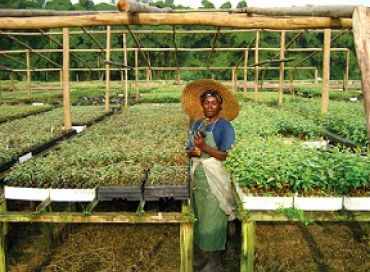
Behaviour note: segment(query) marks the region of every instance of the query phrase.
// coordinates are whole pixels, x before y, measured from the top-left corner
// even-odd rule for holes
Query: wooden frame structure
[[[328,90],[330,51],[330,29],[352,29],[352,18],[338,18],[326,16],[318,17],[286,17],[272,18],[267,16],[249,17],[242,13],[207,12],[209,13],[191,12],[185,16],[181,13],[138,13],[109,13],[90,15],[83,15],[75,16],[72,21],[71,16],[60,16],[43,18],[31,17],[27,19],[7,17],[0,18],[0,29],[6,30],[11,29],[42,29],[62,27],[63,31],[64,58],[63,65],[63,89],[65,113],[65,128],[69,127],[70,104],[69,91],[69,56],[72,51],[68,45],[68,27],[81,27],[103,25],[202,25],[221,27],[230,27],[246,29],[267,29],[282,30],[325,29],[324,58],[323,68],[325,74],[323,82],[322,113],[325,114],[328,97]],[[0,216],[1,227],[0,238],[0,271],[6,271],[5,248],[4,244],[7,222],[80,222],[86,223],[90,222],[113,223],[162,223],[166,221],[170,223],[181,223],[182,258],[181,271],[192,271],[192,233],[193,219],[187,204],[183,205],[183,214],[171,215],[153,215],[111,214],[107,213],[92,215],[50,213],[46,212],[42,214],[20,213],[6,212],[6,203],[2,202]],[[285,221],[292,220],[284,216],[267,213],[250,212],[239,214],[243,224],[242,231],[243,237],[241,267],[241,271],[253,271],[253,234],[255,221]],[[324,214],[325,218],[321,217],[321,214],[313,213],[312,218],[317,221],[369,221],[369,213],[361,213],[350,216],[339,214]],[[368,65],[362,67],[366,115],[370,138],[370,93],[368,81]],[[357,56],[360,58],[364,57],[369,63],[368,30],[370,25],[367,21],[366,28],[366,56]],[[258,53],[255,54],[254,67],[258,79],[259,64]],[[49,203],[41,203],[36,211],[43,211]],[[254,51],[259,52],[259,39],[257,33]],[[280,53],[280,60],[284,60],[284,52],[289,51],[276,48]],[[355,31],[360,37],[364,35],[360,26],[353,24],[359,28]],[[106,60],[109,61],[110,45],[107,41]],[[359,8],[354,14],[366,14],[367,11]],[[258,100],[258,84],[255,84],[255,99]],[[106,82],[106,90],[109,90],[109,76]],[[180,48],[175,44],[174,52],[179,52]],[[281,61],[280,71],[284,71],[283,61]],[[218,51],[213,45],[209,52]],[[110,70],[110,64],[106,62],[106,70]],[[246,71],[247,61],[245,61],[243,70]],[[244,50],[244,56],[248,56],[248,50]],[[281,48],[287,47],[285,46],[282,38]],[[32,68],[27,63],[27,72]],[[105,52],[100,44],[99,51]],[[0,52],[4,56],[10,52]],[[280,85],[283,80],[280,73]],[[234,79],[235,80],[235,68],[233,68]],[[148,67],[153,68],[148,61]],[[139,49],[134,51],[138,55]],[[135,65],[137,72],[139,65]],[[142,53],[144,48],[139,47]],[[278,100],[281,101],[281,92]]]

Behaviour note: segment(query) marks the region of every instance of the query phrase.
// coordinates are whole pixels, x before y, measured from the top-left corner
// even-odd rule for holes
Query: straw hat
[[[186,85],[182,93],[182,105],[185,112],[190,118],[195,120],[203,117],[204,115],[202,106],[200,101],[200,97],[205,91],[210,90],[217,91],[222,98],[222,109],[219,116],[227,120],[232,120],[238,115],[239,111],[239,104],[234,94],[229,91],[226,86],[214,80],[206,79],[202,79],[193,81]]]

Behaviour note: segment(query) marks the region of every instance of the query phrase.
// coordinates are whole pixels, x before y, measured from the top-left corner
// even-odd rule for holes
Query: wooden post
[[[176,85],[180,85],[181,80],[180,73],[180,69],[177,69],[176,80]]]
[[[128,107],[128,71],[126,67],[124,71],[125,75],[124,89],[125,93],[125,107]],[[123,34],[123,39],[124,57],[124,64],[127,68],[128,63],[127,56],[127,49],[126,34]]]
[[[294,69],[295,68],[291,69],[289,75],[290,75],[290,79],[289,90],[290,94],[294,94]]]
[[[107,60],[105,67],[106,78],[105,91],[105,111],[107,112],[109,111],[110,103],[110,67],[109,63],[110,59],[111,41],[111,26],[109,25],[107,26],[106,41],[106,62]]]
[[[349,73],[350,57],[350,50],[347,50],[346,53],[346,64],[344,73],[343,84],[343,91],[347,91],[348,89]]]
[[[255,75],[254,92],[254,101],[257,102],[258,102],[259,95],[258,92],[258,84],[259,68],[257,64],[255,67]],[[259,45],[260,35],[260,31],[257,31],[256,33],[255,50],[255,63],[256,65],[259,61]]]
[[[29,95],[31,95],[32,92],[31,87],[31,73],[30,56],[30,49],[26,49],[26,57],[27,73],[27,87]]]
[[[279,77],[279,88],[278,105],[281,106],[283,102],[283,98],[284,82],[284,72],[285,64],[284,62],[280,62]],[[285,57],[285,42],[286,32],[284,31],[281,32],[280,51],[280,60],[283,60]]]
[[[244,79],[243,88],[244,96],[248,95],[247,94],[247,90],[248,76],[248,69],[247,71],[248,63],[248,58],[249,50],[247,49],[245,50],[244,59]]]
[[[314,83],[317,84],[318,84],[318,69],[315,69],[315,73],[314,78],[315,76]]]
[[[235,68],[233,68],[234,74],[234,92],[236,93],[238,90],[238,78],[237,69]]]
[[[138,71],[139,57],[138,50],[136,47],[135,52],[135,86],[136,100],[138,100],[140,95],[139,86],[139,69]]]
[[[15,90],[14,74],[14,73],[12,70],[9,75],[11,82],[11,87],[10,88],[13,93]]]
[[[232,92],[235,92],[235,68],[232,68],[231,71],[231,80]]]
[[[189,222],[185,223],[181,223],[180,226],[180,237],[181,259],[181,267],[180,271],[183,272],[192,272],[193,270],[193,222],[189,223]],[[185,214],[190,214],[190,209],[189,204],[183,202],[182,207],[182,213]]]
[[[148,68],[146,71],[146,85],[148,86],[146,86],[149,90],[150,86],[150,71]]]
[[[242,225],[242,238],[241,255],[241,259],[240,264],[241,268],[240,271],[243,272],[253,272],[254,270],[254,246],[255,226],[255,222],[251,221],[253,222],[243,220]]]
[[[59,77],[60,81],[59,79],[60,83],[60,89],[62,92],[63,94],[63,70],[59,70]]]
[[[323,66],[322,71],[323,69],[323,75],[321,105],[321,114],[323,115],[327,113],[328,112],[329,100],[330,68],[330,57],[331,35],[331,30],[329,29],[325,29],[324,32],[324,37]]]
[[[0,272],[5,272],[7,271],[6,252],[6,235],[8,231],[8,223],[4,222],[0,223]],[[3,201],[0,205],[0,211],[2,212],[6,212],[7,208],[5,199],[3,199]]]
[[[366,8],[362,6],[356,8],[353,17],[353,30],[355,41],[356,48],[357,58],[361,72],[361,77],[362,91],[364,98],[365,113],[366,119],[367,128],[369,143],[370,141],[370,15]],[[370,143],[369,146],[370,149]]]
[[[69,42],[69,28],[64,27],[66,28],[63,28],[63,95],[64,117],[64,129],[69,130],[72,128],[71,104],[70,96],[69,83],[70,61],[70,54],[69,49],[70,51]]]

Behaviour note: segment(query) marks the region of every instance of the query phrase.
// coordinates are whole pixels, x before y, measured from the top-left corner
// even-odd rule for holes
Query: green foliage
[[[219,7],[222,9],[228,9],[232,8],[232,6],[230,2],[229,1],[224,3]]]
[[[244,0],[240,1],[237,5],[237,8],[243,8],[247,7],[247,2]]]
[[[214,9],[215,7],[213,3],[207,0],[202,0],[202,4],[203,8],[208,9]]]

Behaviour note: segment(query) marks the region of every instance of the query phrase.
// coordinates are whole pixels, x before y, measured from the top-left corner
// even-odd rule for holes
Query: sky
[[[315,5],[362,5],[370,7],[370,0],[247,0],[248,6],[251,7],[279,7],[300,6],[304,6],[308,4]],[[202,0],[175,0],[175,5],[181,5],[188,6],[194,8],[200,7]],[[228,0],[208,0],[212,2],[217,8]],[[240,0],[229,0],[233,7],[235,8],[237,4]],[[112,3],[111,1],[105,0],[94,0],[96,4],[102,2]],[[71,2],[76,2],[76,0]]]

